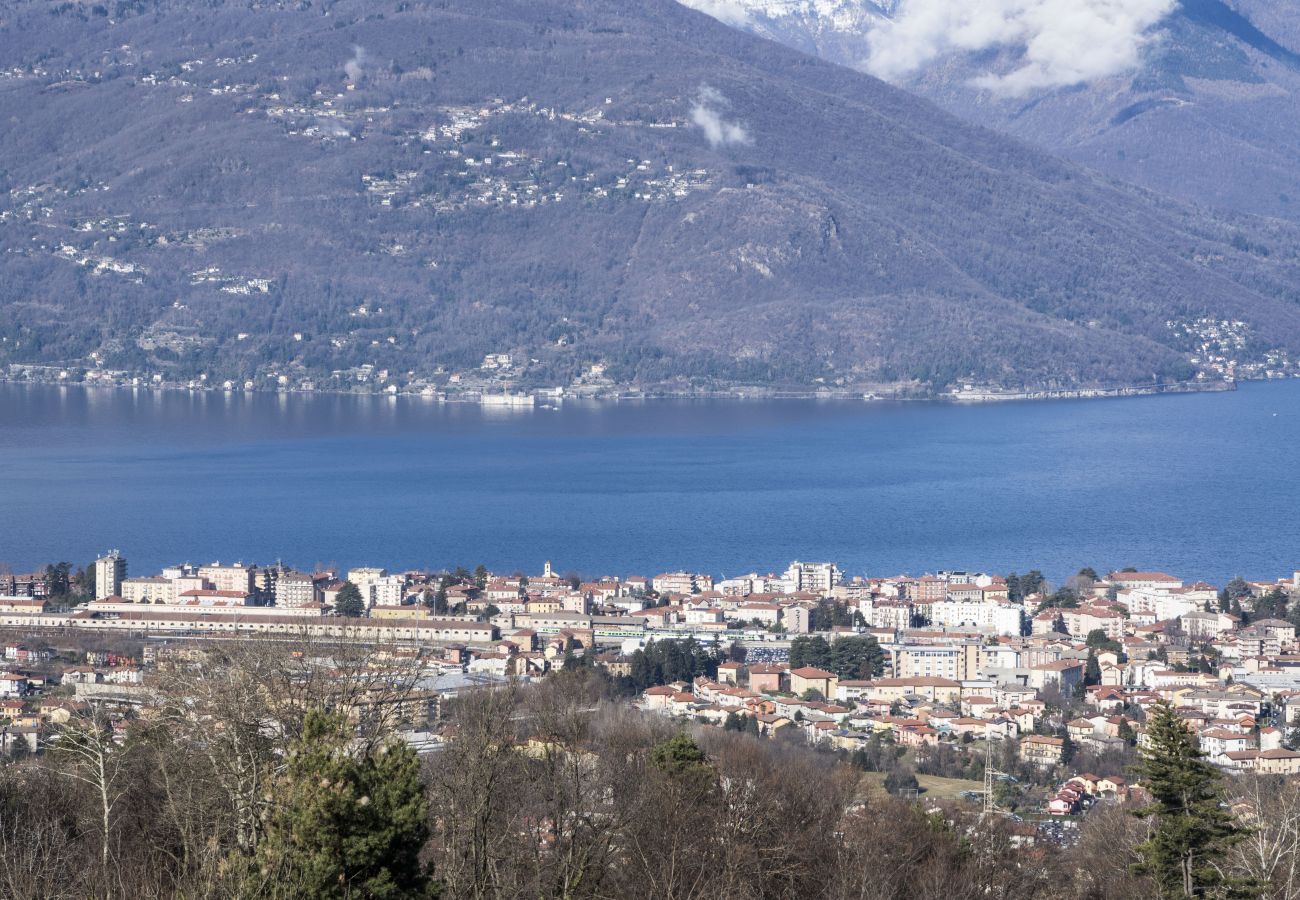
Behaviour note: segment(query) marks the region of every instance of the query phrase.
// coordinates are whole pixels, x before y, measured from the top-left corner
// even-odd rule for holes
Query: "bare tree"
[[[65,762],[55,770],[62,776],[80,782],[89,788],[95,799],[100,842],[99,859],[105,897],[110,898],[114,895],[113,886],[119,882],[119,873],[115,871],[112,849],[114,820],[118,805],[130,786],[124,775],[132,748],[130,731],[126,729],[120,739],[115,733],[111,719],[101,704],[92,703],[87,717],[70,721],[57,735],[53,753]]]
[[[86,873],[95,873],[97,848],[80,836],[85,832],[73,824],[80,818],[85,791],[79,782],[72,791],[68,782],[47,766],[31,763],[0,767],[0,895],[15,900],[52,900],[88,896],[93,890],[93,881],[86,881]]]
[[[1300,896],[1300,784],[1280,777],[1248,775],[1234,781],[1232,796],[1235,811],[1251,829],[1243,841],[1233,847],[1225,864],[1230,874],[1247,878],[1260,885],[1272,900],[1298,900]]]
[[[452,711],[454,741],[431,760],[426,768],[432,818],[434,867],[451,896],[479,898],[514,897],[521,851],[519,821],[514,812],[521,799],[530,788],[521,765],[516,717],[519,709],[519,688],[513,685],[475,690],[457,700]]]

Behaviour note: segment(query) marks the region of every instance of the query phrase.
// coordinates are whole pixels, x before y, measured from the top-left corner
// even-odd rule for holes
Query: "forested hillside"
[[[1298,230],[1276,222],[1226,220],[1117,184],[958,120],[882,82],[743,33],[668,0],[446,0],[440,3],[347,0],[77,3],[15,0],[0,10],[0,260],[0,365],[43,364],[167,379],[251,380],[256,386],[441,384],[497,353],[512,385],[567,385],[597,364],[610,382],[646,386],[911,384],[925,390],[969,378],[1011,386],[1108,384],[1190,376],[1199,343],[1197,319],[1232,320],[1241,360],[1300,351]]]

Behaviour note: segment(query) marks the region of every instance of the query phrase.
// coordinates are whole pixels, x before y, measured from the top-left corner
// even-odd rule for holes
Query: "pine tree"
[[[341,716],[310,710],[304,720],[303,731],[288,755],[285,773],[273,789],[274,806],[256,865],[245,876],[275,896],[308,896],[316,898],[370,898],[396,900],[429,896],[431,883],[418,857],[428,834],[426,803],[416,754],[404,744],[392,744],[371,755],[358,757],[349,748],[348,731]]]
[[[1143,859],[1136,869],[1153,877],[1163,898],[1236,897],[1249,887],[1226,879],[1212,863],[1228,848],[1243,839],[1246,833],[1236,825],[1231,812],[1222,807],[1218,772],[1205,760],[1195,738],[1169,704],[1161,702],[1153,707],[1147,723],[1147,744],[1140,749],[1141,763],[1133,769],[1153,801],[1133,814],[1155,820],[1155,831],[1137,848]]]
[[[702,793],[710,790],[716,777],[715,769],[697,743],[683,731],[652,748],[650,760],[654,768],[666,775],[672,784],[681,789]]]
[[[362,615],[365,609],[365,605],[360,590],[356,585],[349,581],[345,583],[336,596],[334,608],[337,615],[349,617],[358,617]]]

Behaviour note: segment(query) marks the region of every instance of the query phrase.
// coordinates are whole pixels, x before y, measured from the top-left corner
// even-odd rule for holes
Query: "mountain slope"
[[[7,208],[0,212],[0,362],[99,367],[165,378],[249,379],[258,384],[403,384],[504,378],[518,384],[568,384],[593,370],[620,384],[946,385],[958,379],[1069,386],[1183,377],[1207,354],[1201,319],[1231,320],[1232,353],[1241,361],[1300,352],[1296,229],[1283,223],[1220,219],[1098,177],[959,120],[878,81],[736,31],[667,0],[372,2],[190,2],[141,0],[94,7],[21,0],[0,13],[0,120]]]
[[[898,81],[962,117],[1020,138],[1118,178],[1189,201],[1247,213],[1300,219],[1300,5],[1295,0],[1180,0],[1151,33],[1139,66],[1075,84],[1050,85],[1008,95],[977,86],[991,77],[1003,77],[1025,64],[1026,45],[1015,43],[947,52],[919,67]],[[909,0],[886,4],[863,0],[683,0],[732,24],[835,62],[867,70],[873,58],[872,32],[904,13]]]

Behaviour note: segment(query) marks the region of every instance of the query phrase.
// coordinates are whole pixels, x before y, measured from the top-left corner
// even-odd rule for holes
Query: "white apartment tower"
[[[114,596],[120,596],[122,584],[126,577],[127,567],[126,559],[116,550],[111,550],[102,557],[98,558],[95,563],[95,599],[100,600]]]
[[[816,593],[823,596],[829,595],[832,589],[842,581],[842,574],[835,563],[828,562],[818,563],[808,563],[795,561],[790,564],[785,574],[785,579],[793,586],[794,590]]]

